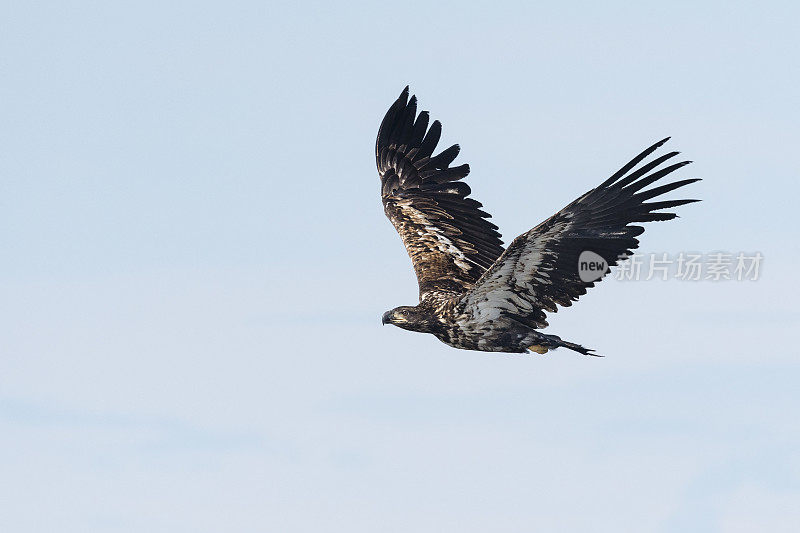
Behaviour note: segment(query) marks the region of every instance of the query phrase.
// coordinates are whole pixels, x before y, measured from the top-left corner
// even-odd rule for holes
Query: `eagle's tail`
[[[603,357],[602,355],[594,353],[593,349],[586,348],[578,344],[562,340],[561,338],[555,335],[549,335],[538,333],[539,337],[534,345],[530,346],[528,349],[537,353],[546,353],[548,350],[560,347],[564,347],[582,354],[598,357]]]

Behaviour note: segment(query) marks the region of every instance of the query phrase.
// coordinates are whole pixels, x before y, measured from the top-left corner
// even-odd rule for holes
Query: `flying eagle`
[[[487,220],[491,215],[481,210],[482,204],[469,196],[471,189],[463,180],[470,170],[468,165],[450,166],[461,150],[456,144],[433,156],[442,131],[439,120],[430,124],[428,111],[417,112],[417,102],[406,87],[385,115],[377,134],[376,158],[381,184],[381,195],[385,213],[397,230],[413,263],[419,286],[419,305],[397,307],[383,314],[382,323],[413,331],[430,333],[454,348],[483,351],[523,353],[529,350],[540,353],[562,346],[586,355],[596,355],[593,350],[538,331],[548,325],[545,312],[557,312],[557,305],[570,306],[613,266],[639,246],[637,238],[645,229],[632,223],[671,220],[677,215],[663,210],[697,201],[693,199],[647,201],[700,179],[686,179],[644,190],[648,186],[690,162],[685,161],[662,166],[679,152],[670,152],[635,168],[669,139],[664,139],[647,148],[596,188],[589,191],[540,224],[514,239],[505,250],[497,226]],[[581,276],[579,265],[587,257],[604,267],[596,278]]]

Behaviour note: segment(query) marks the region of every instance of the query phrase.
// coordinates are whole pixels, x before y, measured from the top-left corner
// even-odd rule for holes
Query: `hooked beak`
[[[381,318],[382,325],[391,324],[392,315],[392,311],[386,311],[382,316],[382,320]]]

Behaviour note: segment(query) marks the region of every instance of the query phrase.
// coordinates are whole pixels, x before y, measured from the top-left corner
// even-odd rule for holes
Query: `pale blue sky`
[[[0,377],[0,530],[16,532],[404,532],[567,531],[708,532],[793,531],[800,518],[800,365],[797,346],[797,210],[800,133],[797,7],[793,2],[579,3],[536,8],[528,3],[370,4],[191,2],[4,2],[0,9]],[[669,146],[695,161],[680,177],[703,176],[689,194],[705,201],[682,208],[680,220],[649,227],[643,238],[644,251],[760,251],[765,256],[759,282],[604,282],[572,308],[552,316],[550,332],[598,350],[606,359],[585,358],[564,350],[543,357],[458,352],[429,337],[379,325],[382,311],[417,299],[410,262],[380,206],[372,145],[381,116],[406,83],[444,127],[444,143],[459,142],[472,171],[468,181],[509,241],[599,182],[651,142],[672,134]]]

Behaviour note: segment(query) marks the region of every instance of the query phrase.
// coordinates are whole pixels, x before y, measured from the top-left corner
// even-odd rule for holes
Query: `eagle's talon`
[[[533,345],[528,347],[528,350],[540,354],[546,354],[549,350],[549,348],[545,346],[539,345]]]

